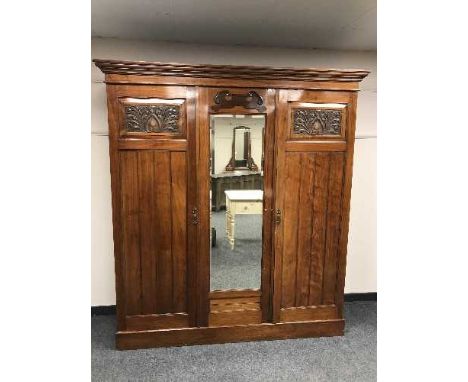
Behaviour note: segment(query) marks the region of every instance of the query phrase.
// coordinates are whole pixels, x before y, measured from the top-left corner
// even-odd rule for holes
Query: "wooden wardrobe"
[[[344,335],[343,305],[358,84],[369,72],[364,70],[304,69],[217,65],[193,65],[105,60],[93,60],[105,75],[108,111],[117,307],[117,349],[127,349],[272,339]],[[216,123],[220,143],[223,129],[241,118],[252,125],[252,143],[245,141],[254,156],[260,135],[255,128],[261,121],[261,159],[254,159],[262,177],[259,215],[237,216],[238,233],[245,222],[262,220],[258,247],[236,238],[236,246],[231,253],[219,228],[216,248],[211,246],[212,218],[224,224],[224,211],[217,212],[210,203],[210,178],[216,158],[210,152],[212,145],[210,131]],[[245,258],[236,269],[251,261],[248,251],[249,246],[262,256],[258,264],[258,287],[210,289],[211,253],[215,252],[232,262]],[[219,145],[218,161],[225,172],[226,164],[220,158],[229,154]],[[247,214],[254,204],[240,199],[238,204]],[[240,270],[238,278],[246,277],[246,272]]]

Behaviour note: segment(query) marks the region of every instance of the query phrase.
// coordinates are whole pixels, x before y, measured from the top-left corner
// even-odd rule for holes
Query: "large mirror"
[[[210,201],[211,211],[210,215],[211,267],[211,290],[242,289],[259,289],[261,284],[262,234],[263,218],[263,160],[265,115],[212,114],[210,118],[210,140],[211,150],[210,167],[211,182]]]

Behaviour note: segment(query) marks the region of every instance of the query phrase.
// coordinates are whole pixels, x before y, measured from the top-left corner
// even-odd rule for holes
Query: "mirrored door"
[[[198,112],[201,136],[199,169],[202,173],[199,184],[199,198],[201,227],[199,233],[200,264],[199,281],[206,294],[199,302],[199,324],[211,326],[255,324],[269,321],[271,309],[272,219],[273,148],[274,130],[274,89],[231,89],[201,88],[199,92]]]
[[[261,289],[261,279],[262,239],[263,217],[263,170],[261,166],[264,149],[263,134],[265,127],[265,115],[223,114],[212,114],[210,118],[211,154],[210,183],[210,236],[210,290],[247,289]]]

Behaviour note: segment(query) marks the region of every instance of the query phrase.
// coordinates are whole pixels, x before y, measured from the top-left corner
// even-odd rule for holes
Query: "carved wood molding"
[[[209,65],[205,64],[193,65],[174,63],[168,63],[137,61],[129,61],[98,59],[93,59],[94,64],[100,68],[103,73],[108,74],[135,75],[147,76],[151,75],[162,76],[192,77],[211,78],[226,78],[270,80],[324,81],[353,82],[359,82],[367,76],[370,71],[364,70],[348,70],[304,68],[300,69],[292,68],[281,68],[253,66]]]
[[[178,105],[125,105],[125,129],[129,132],[134,132],[153,133],[164,132],[179,133],[179,123],[180,109]]]
[[[264,112],[267,108],[263,105],[264,103],[263,99],[256,91],[251,91],[246,94],[231,94],[227,89],[216,94],[214,98],[215,105],[210,108],[214,111],[218,111],[221,109],[232,108],[238,106],[243,107],[247,109],[255,109],[260,112]]]
[[[337,110],[332,110],[309,108],[305,108],[301,109],[295,109],[293,112],[293,134],[301,134],[314,136],[319,135],[340,135],[341,131],[341,111]]]

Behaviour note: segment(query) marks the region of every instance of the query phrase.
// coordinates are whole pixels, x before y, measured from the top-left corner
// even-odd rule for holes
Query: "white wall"
[[[372,72],[362,83],[359,96],[357,116],[357,139],[355,147],[355,161],[351,207],[351,217],[348,250],[348,265],[345,291],[349,293],[354,292],[373,292],[377,291],[376,282],[376,143],[377,139],[376,120],[376,98],[377,94],[376,67],[376,52],[355,52],[248,47],[203,45],[92,38],[92,58],[148,60],[167,62],[221,64],[341,68],[339,69],[366,69]],[[111,211],[111,194],[108,149],[108,134],[105,86],[103,83],[104,75],[92,64],[92,127],[91,131],[92,151],[92,289],[91,303],[94,306],[115,304],[113,249]]]

